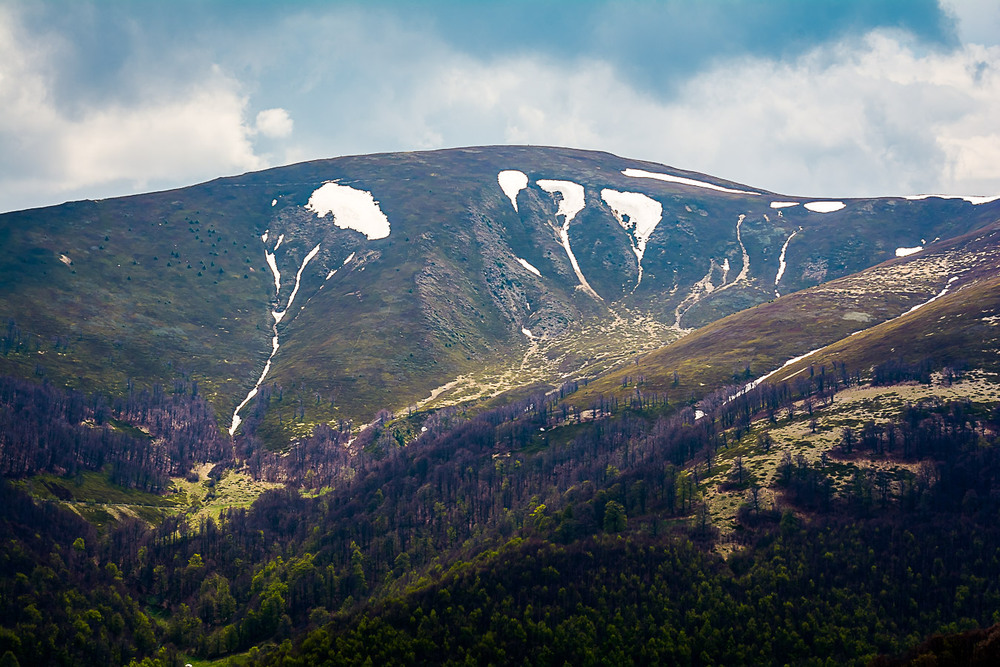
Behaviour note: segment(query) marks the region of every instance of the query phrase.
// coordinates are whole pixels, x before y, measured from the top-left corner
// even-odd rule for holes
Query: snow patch
[[[930,198],[951,199],[959,199],[964,200],[974,205],[979,205],[995,201],[1000,199],[1000,195],[996,196],[970,196],[952,195],[930,194],[923,194],[919,195],[912,195],[902,197],[907,200],[922,200]]]
[[[555,230],[558,236],[578,280],[578,289],[582,290],[597,301],[602,301],[601,297],[592,289],[585,277],[571,248],[568,232],[571,220],[584,208],[584,189],[581,185],[568,181],[548,180],[544,179],[538,182],[539,187],[553,195],[561,195],[556,216],[563,215],[563,221],[561,227]]]
[[[332,213],[335,226],[344,229],[350,229],[362,233],[370,240],[386,238],[390,233],[389,221],[370,192],[331,182],[327,182],[312,194],[305,208],[313,212],[320,218]]]
[[[274,279],[276,290],[276,295],[280,290],[280,273],[276,263],[276,259],[274,253],[265,252],[266,261],[272,272]]]
[[[228,431],[231,438],[243,420],[238,414],[257,394],[260,386],[263,382],[271,367],[272,361],[279,349],[278,325],[291,306],[299,288],[302,273],[306,266],[319,252],[320,244],[317,244],[306,256],[303,260],[296,275],[295,285],[285,309],[280,312],[276,310],[272,311],[272,315],[275,321],[272,327],[272,351],[267,360],[264,368],[256,383],[243,400],[234,410],[231,425]],[[275,255],[265,251],[266,260],[275,277],[276,293],[276,300],[280,299],[280,274],[276,264]],[[283,234],[275,248],[282,242]]]
[[[261,239],[263,243],[267,243],[268,238],[269,234],[269,230],[266,230],[262,236],[261,235]]]
[[[525,260],[517,256],[517,260],[525,269],[539,277],[542,277],[538,269]]]
[[[280,247],[283,242],[284,236],[284,234],[280,234],[278,239],[274,248],[274,252],[275,251]]]
[[[628,168],[621,172],[624,176],[640,178],[647,178],[723,192],[758,196],[762,193],[757,192],[741,190],[729,188],[693,179],[665,174],[636,169]]]
[[[780,209],[784,208],[797,206],[799,202],[792,202],[772,201],[770,204],[770,208],[775,209]]]
[[[642,262],[647,242],[655,228],[662,218],[662,204],[642,193],[628,192],[621,192],[610,189],[603,189],[600,196],[609,206],[622,228],[629,232],[632,249],[637,256],[639,273],[636,288],[641,283],[642,275]]]
[[[534,337],[530,330],[526,328],[522,327],[521,332],[523,334],[530,339],[533,339]]]
[[[568,224],[585,206],[584,187],[574,182],[557,180],[543,180],[536,181],[540,188],[553,195],[557,194],[561,195],[556,216],[561,215],[565,216],[564,224]]]
[[[504,170],[499,173],[497,178],[500,186],[505,195],[509,198],[516,213],[518,209],[516,198],[518,193],[528,185],[528,176],[519,170]]]
[[[271,205],[272,207],[276,206],[277,202],[277,200],[276,199],[272,199]]]
[[[809,211],[821,213],[828,213],[838,211],[846,207],[843,201],[815,201],[804,204],[804,207]]]
[[[786,269],[786,260],[785,260],[787,248],[791,240],[801,229],[801,226],[800,229],[793,232],[786,240],[781,249],[779,257],[779,268],[774,283],[776,288]],[[776,295],[780,296],[777,292],[776,290]]]
[[[895,253],[895,257],[903,257],[908,256],[914,254],[923,250],[923,246],[917,246],[910,248],[902,247],[896,248]]]

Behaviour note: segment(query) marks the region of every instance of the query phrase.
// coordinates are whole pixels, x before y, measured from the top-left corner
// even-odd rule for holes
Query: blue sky
[[[943,0],[623,1],[253,2],[0,0],[0,211],[173,187],[296,161],[363,153],[509,143],[559,145],[602,150],[711,174],[784,194],[840,197],[923,193],[1000,194],[1000,5],[990,0]]]

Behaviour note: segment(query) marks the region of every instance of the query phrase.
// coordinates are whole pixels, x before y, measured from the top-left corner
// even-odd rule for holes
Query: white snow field
[[[902,247],[896,248],[895,253],[895,257],[903,257],[914,254],[923,250],[923,246],[916,246],[914,247]]]
[[[320,218],[332,213],[335,226],[345,229],[351,229],[362,233],[370,240],[386,238],[390,233],[389,221],[370,192],[331,182],[327,182],[313,192],[305,208],[313,212]]]
[[[266,378],[279,347],[278,325],[291,307],[299,288],[302,274],[306,266],[318,253],[321,245],[317,244],[304,258],[296,274],[295,284],[285,308],[279,312],[277,308],[271,312],[275,321],[272,327],[272,351],[258,380],[241,403],[235,408],[229,430],[230,437],[234,434],[242,420],[238,414],[257,394],[260,386]],[[280,273],[278,269],[274,253],[265,251],[266,260],[274,275],[276,288],[275,300],[280,304]],[[275,251],[283,239],[282,234],[276,244]],[[268,234],[266,231],[261,240],[265,242]],[[344,261],[345,265],[353,256],[353,255]]]
[[[815,201],[804,204],[804,207],[809,211],[821,213],[828,213],[838,211],[846,207],[843,201]]]
[[[931,194],[923,194],[919,195],[912,195],[902,197],[908,200],[921,200],[930,198],[953,199],[962,199],[974,205],[979,205],[992,202],[1000,199],[1000,195],[994,196],[971,196],[953,195]]]
[[[557,216],[562,215],[563,219],[562,225],[557,231],[558,235],[576,276],[577,276],[579,288],[596,300],[602,301],[601,297],[592,289],[582,272],[570,244],[568,232],[571,220],[585,207],[584,187],[579,184],[569,181],[541,179],[537,182],[540,188],[554,196],[559,196]]]
[[[780,209],[784,208],[797,206],[799,202],[791,202],[775,201],[770,202],[770,208],[775,209]]]
[[[779,268],[774,283],[776,288],[786,269],[786,252],[789,244],[792,239],[801,229],[801,226],[800,229],[793,232],[786,240],[781,249],[779,257]],[[776,295],[780,296],[776,289]]]
[[[558,205],[557,215],[564,215],[566,225],[585,207],[584,187],[571,181],[542,179],[537,181],[537,185],[542,189],[551,194],[560,194],[561,198]]]
[[[637,169],[628,168],[620,172],[627,177],[648,178],[663,181],[729,193],[759,196],[761,193],[757,192],[741,190],[729,188],[693,179]]]
[[[641,283],[642,275],[642,261],[647,242],[655,228],[662,218],[662,205],[657,201],[642,193],[630,192],[622,192],[610,189],[603,189],[600,196],[609,206],[622,228],[633,233],[634,240],[630,239],[633,251],[637,255],[639,272],[636,288]]]
[[[515,258],[525,269],[539,277],[541,277],[540,271],[535,267],[525,260],[519,257]]]
[[[519,170],[505,170],[498,173],[498,183],[504,193],[510,200],[516,213],[518,209],[516,198],[519,191],[527,187],[528,183],[528,176]]]

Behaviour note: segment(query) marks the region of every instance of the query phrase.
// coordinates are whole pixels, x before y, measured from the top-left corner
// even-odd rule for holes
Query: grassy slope
[[[249,271],[258,261],[247,245],[251,224],[232,206],[225,215],[214,211],[222,194],[215,183],[196,188],[100,202],[83,202],[4,215],[5,245],[13,251],[0,260],[0,313],[14,320],[23,332],[34,335],[32,348],[0,359],[0,371],[22,375],[38,373],[78,389],[117,393],[130,377],[143,384],[166,383],[185,374],[201,382],[203,392],[220,410],[253,372],[258,356],[247,350],[246,340],[253,340],[267,323],[258,303],[266,296],[267,274]],[[61,254],[71,259],[70,267],[60,261]]]
[[[1000,231],[996,225],[981,233],[971,234],[940,248],[914,257],[893,260],[875,268],[728,316],[592,382],[569,400],[585,408],[599,395],[624,397],[634,393],[636,384],[642,380],[640,391],[666,393],[676,402],[696,399],[723,385],[739,383],[765,374],[790,359],[826,345],[830,347],[777,374],[773,380],[789,377],[810,364],[830,363],[835,357],[852,368],[864,368],[897,355],[917,359],[937,355],[941,363],[996,364],[989,354],[994,336],[979,310],[989,315],[996,303],[994,277],[1000,262]],[[889,321],[941,291],[950,276],[962,276],[946,297],[900,320]],[[917,323],[943,317],[921,339],[905,336]],[[947,355],[930,337],[955,327]],[[859,350],[853,356],[840,353],[847,348]],[[887,331],[896,333],[881,340]],[[869,330],[854,337],[849,334]]]
[[[569,179],[587,187],[587,208],[572,225],[569,236],[584,272],[597,292],[672,325],[676,308],[715,259],[714,283],[721,284],[721,263],[729,260],[731,282],[743,260],[735,236],[736,219],[744,213],[743,242],[751,256],[749,281],[702,298],[685,316],[685,327],[770,299],[780,246],[799,225],[803,228],[789,246],[786,290],[861,268],[890,255],[894,246],[915,244],[914,234],[944,236],[978,226],[992,209],[959,202],[856,201],[837,214],[811,214],[798,207],[777,212],[767,206],[772,197],[728,194],[621,175],[626,167],[677,172],[666,167],[582,150],[495,147],[343,158],[295,165],[161,193],[0,215],[0,240],[8,252],[0,260],[0,317],[13,318],[29,342],[0,359],[0,372],[42,377],[84,390],[119,393],[129,377],[141,385],[195,379],[218,413],[222,427],[262,370],[268,353],[274,291],[259,235],[266,229],[287,235],[278,257],[286,300],[302,257],[318,242],[322,251],[304,273],[295,308],[281,325],[281,350],[268,377],[293,395],[278,429],[278,414],[269,415],[266,425],[279,439],[310,428],[311,423],[342,418],[367,422],[377,409],[409,406],[460,374],[477,374],[518,360],[529,347],[520,327],[575,341],[582,351],[594,348],[584,330],[614,315],[582,293],[554,231],[556,202],[536,186],[539,178]],[[371,241],[302,210],[316,186],[331,179],[373,192],[394,229],[388,240]],[[642,285],[632,294],[638,269],[626,235],[599,198],[604,187],[649,193],[664,205],[664,216],[647,247]],[[713,365],[712,383],[749,363],[754,371],[793,345],[782,344],[770,354],[767,342],[750,339]],[[525,170],[532,184],[520,194],[518,214],[496,184],[496,172],[509,168]],[[363,263],[342,267],[330,282],[323,279],[353,251]],[[515,263],[522,256],[543,272],[538,279]],[[676,173],[733,187],[743,187],[694,173]],[[307,413],[297,427],[291,417],[297,408]],[[690,364],[680,376],[700,376],[701,371]],[[587,359],[567,349],[565,359]]]

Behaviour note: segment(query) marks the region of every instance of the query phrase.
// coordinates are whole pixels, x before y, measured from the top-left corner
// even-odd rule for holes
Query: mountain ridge
[[[295,406],[278,405],[262,426],[274,445],[306,435],[319,423],[368,422],[380,409],[403,410],[464,377],[471,396],[490,383],[514,387],[519,368],[553,387],[568,378],[592,377],[629,357],[721,316],[872,265],[903,248],[978,228],[999,208],[997,202],[975,205],[964,200],[820,199],[787,196],[655,163],[576,149],[499,146],[345,157],[295,164],[151,194],[0,215],[0,234],[14,257],[0,267],[0,276],[10,287],[0,310],[43,343],[63,339],[54,355],[3,360],[3,369],[23,376],[48,373],[68,385],[114,392],[131,378],[147,385],[194,377],[226,426],[259,377],[281,396],[290,388]],[[386,237],[370,238],[307,206],[316,192],[330,181],[367,194],[389,222]],[[526,182],[511,199],[498,179],[503,170],[522,173]],[[581,189],[583,200],[568,213],[566,182]],[[836,202],[827,213],[806,210],[812,201]],[[631,341],[608,358],[622,336]],[[268,311],[288,313],[277,323]]]

